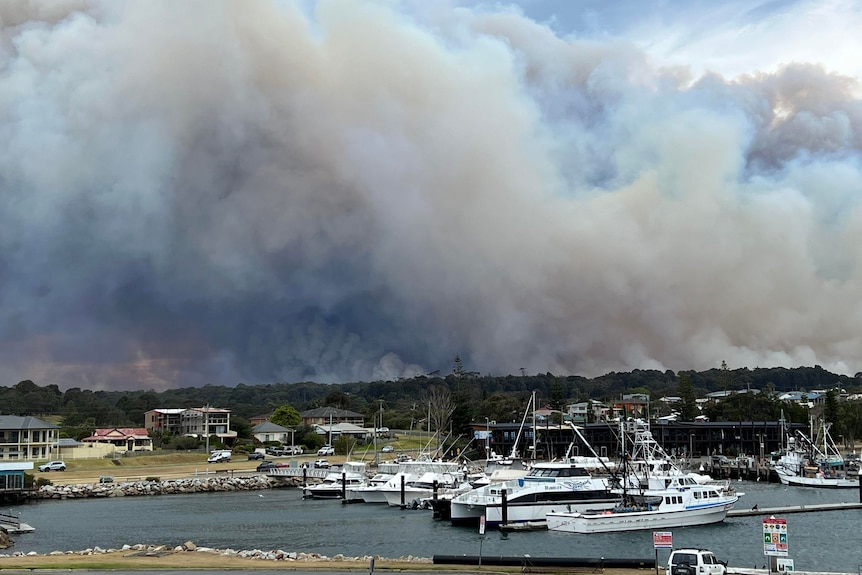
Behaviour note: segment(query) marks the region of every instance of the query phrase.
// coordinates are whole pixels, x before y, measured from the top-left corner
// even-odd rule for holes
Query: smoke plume
[[[334,382],[399,378],[450,367],[457,353],[469,369],[492,374],[549,372],[592,376],[614,370],[811,365],[847,374],[862,370],[862,162],[862,105],[856,72],[831,68],[825,53],[734,73],[679,61],[686,51],[636,39],[560,30],[561,23],[532,18],[519,9],[339,0],[301,3],[265,1],[39,2],[11,0],[0,4],[0,368],[5,386],[23,379],[94,389],[129,389],[307,380]],[[703,35],[674,41],[699,55],[711,46]]]

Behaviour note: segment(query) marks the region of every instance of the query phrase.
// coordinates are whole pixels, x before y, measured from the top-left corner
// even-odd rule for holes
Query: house
[[[349,423],[345,422],[331,425],[313,425],[315,433],[326,436],[328,442],[330,437],[335,441],[338,437],[345,436],[350,436],[358,440],[363,441],[371,437],[375,430],[365,428]]]
[[[29,471],[32,472],[34,465],[32,461],[19,461],[15,462],[0,462],[0,500],[4,503],[16,503],[22,499],[24,495],[25,472]]]
[[[0,461],[51,459],[54,453],[54,447],[59,436],[59,427],[55,425],[34,417],[26,416],[0,415]]]
[[[147,430],[175,435],[198,437],[207,437],[215,435],[224,443],[231,443],[236,439],[237,433],[230,429],[230,410],[208,406],[196,408],[181,409],[177,408],[160,408],[145,412],[145,426]]]
[[[779,395],[778,400],[795,403],[805,407],[811,408],[817,405],[821,405],[825,403],[826,395],[827,394],[815,391],[807,392],[795,392],[789,392]]]
[[[91,436],[81,439],[85,443],[104,443],[114,445],[116,451],[124,452],[137,451],[153,451],[153,443],[145,428],[97,428]]]
[[[261,443],[272,442],[279,442],[282,444],[293,444],[293,437],[295,430],[281,426],[269,421],[265,421],[253,427],[252,432],[254,437]]]
[[[642,418],[646,416],[649,408],[650,396],[645,394],[624,394],[620,400],[614,402],[612,409],[612,418],[629,417],[638,417]]]
[[[327,425],[339,423],[349,423],[360,427],[364,427],[364,416],[359,413],[327,406],[313,409],[301,412],[300,416],[303,424],[312,426],[317,425]]]
[[[574,423],[585,423],[589,421],[600,421],[606,419],[609,410],[607,406],[596,400],[591,399],[585,402],[581,402],[567,405],[566,410],[567,417]]]

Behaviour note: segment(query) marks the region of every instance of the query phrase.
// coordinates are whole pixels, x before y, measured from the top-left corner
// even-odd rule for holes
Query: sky
[[[451,368],[457,353],[467,370],[494,375],[526,373],[595,376],[613,371],[812,366],[851,375],[862,370],[862,59],[862,8],[850,1],[524,1],[518,2],[313,0],[169,1],[7,0],[0,10],[0,385],[31,379],[38,384],[111,390],[307,381],[330,382],[393,380]]]

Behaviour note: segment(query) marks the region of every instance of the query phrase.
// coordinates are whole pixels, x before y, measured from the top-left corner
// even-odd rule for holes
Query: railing
[[[0,524],[8,525],[14,528],[19,529],[21,526],[20,518],[18,516],[0,512]]]

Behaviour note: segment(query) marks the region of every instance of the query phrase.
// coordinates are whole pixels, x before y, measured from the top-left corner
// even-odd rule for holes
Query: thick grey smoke
[[[65,387],[158,389],[183,385],[387,379],[450,367],[457,352],[469,368],[485,373],[549,372],[595,375],[612,370],[807,365],[852,373],[862,369],[862,162],[862,106],[857,79],[805,61],[736,77],[662,66],[634,44],[563,35],[514,11],[347,1],[291,2],[82,2],[0,2],[0,372],[6,385],[28,378]]]

